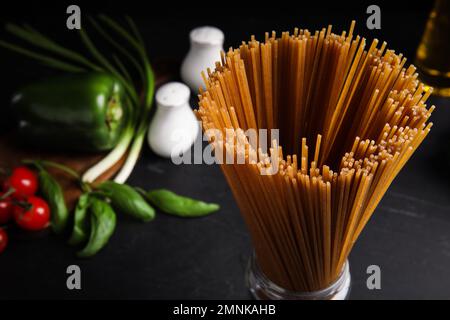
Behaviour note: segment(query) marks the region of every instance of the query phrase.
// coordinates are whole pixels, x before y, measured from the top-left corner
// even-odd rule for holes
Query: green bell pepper
[[[17,92],[13,97],[12,106],[18,122],[18,132],[23,141],[34,147],[61,150],[94,152],[110,150],[115,147],[126,124],[125,91],[120,82],[111,76],[101,73],[82,73],[61,77],[56,77],[27,86]]]

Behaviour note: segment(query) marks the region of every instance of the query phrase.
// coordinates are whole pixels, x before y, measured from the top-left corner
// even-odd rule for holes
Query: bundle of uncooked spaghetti
[[[224,162],[221,167],[251,234],[259,266],[269,279],[283,288],[293,291],[313,291],[326,287],[338,277],[353,246],[390,184],[429,132],[432,124],[427,122],[434,107],[428,108],[425,103],[430,94],[418,80],[413,66],[404,67],[406,60],[402,55],[386,49],[386,42],[379,47],[375,39],[367,49],[365,39],[353,35],[354,21],[348,33],[338,35],[331,32],[331,26],[313,34],[306,30],[295,29],[292,35],[284,31],[278,39],[275,32],[266,35],[263,44],[253,38],[239,47],[222,54],[222,61],[204,77],[206,89],[200,91],[197,115],[218,157]],[[271,143],[269,150],[264,150],[248,141],[247,129],[280,129],[280,139]],[[221,134],[211,134],[213,128]]]

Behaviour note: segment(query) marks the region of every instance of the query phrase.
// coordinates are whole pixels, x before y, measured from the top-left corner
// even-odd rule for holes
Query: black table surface
[[[150,189],[164,187],[194,197],[219,203],[222,210],[208,217],[186,220],[158,214],[154,222],[144,224],[120,217],[117,229],[106,248],[91,260],[76,260],[73,252],[62,240],[52,236],[17,238],[0,258],[0,298],[109,298],[154,299],[243,299],[251,298],[245,285],[245,269],[252,245],[237,207],[218,165],[173,165],[171,161],[155,157],[146,147],[143,155],[128,183]],[[439,106],[433,115],[434,126],[430,134],[393,183],[362,234],[350,256],[352,281],[351,298],[359,299],[434,298],[450,298],[450,211],[450,178],[448,174],[449,160],[445,162],[442,154],[436,153],[437,146],[448,148],[450,129],[450,102],[434,99]],[[72,264],[80,265],[82,273],[82,291],[69,291],[66,287],[66,267]],[[378,265],[381,269],[381,290],[368,290],[366,284],[368,265]]]
[[[245,285],[245,268],[252,249],[251,241],[230,190],[218,166],[198,165],[173,165],[171,161],[157,157],[146,147],[128,183],[148,189],[165,187],[186,195],[221,204],[221,211],[207,217],[189,220],[158,214],[156,220],[146,224],[120,217],[117,229],[106,248],[91,260],[75,259],[74,251],[61,239],[52,235],[39,234],[32,237],[15,234],[8,248],[0,257],[0,298],[69,298],[96,299],[100,298],[141,299],[246,299],[251,297]],[[351,299],[450,298],[450,178],[449,167],[450,107],[450,100],[432,98],[431,102],[438,106],[431,119],[435,124],[430,134],[393,183],[375,212],[350,255],[352,282]],[[174,19],[164,23],[162,18],[152,24],[141,17],[137,23],[143,27],[145,36],[154,39],[167,39],[163,36],[177,30],[186,39],[190,28],[199,24],[213,24],[210,18],[200,17],[196,20]],[[277,22],[252,18],[225,23],[226,18],[220,18],[218,24],[229,36],[226,44],[238,44],[239,40],[248,38],[248,33],[242,30],[244,24],[249,31],[271,30]],[[411,55],[420,36],[416,34],[424,27],[411,22],[401,35],[386,27],[385,36],[397,47],[405,48]],[[66,268],[73,264],[80,266],[82,274],[82,289],[70,291],[66,287]],[[366,268],[371,265],[378,265],[381,269],[381,290],[368,290]],[[318,18],[303,15],[302,20],[317,26],[328,18],[339,24],[350,19],[341,12],[338,18],[330,12]],[[396,23],[395,12],[387,12],[385,22],[391,26]],[[187,39],[182,48],[174,54],[178,60],[187,51]],[[153,51],[152,55],[165,54],[163,46]],[[417,12],[402,12],[404,17],[415,17]],[[278,18],[283,27],[290,24],[290,20]],[[19,67],[16,72],[26,72]],[[408,28],[414,31],[405,32]]]

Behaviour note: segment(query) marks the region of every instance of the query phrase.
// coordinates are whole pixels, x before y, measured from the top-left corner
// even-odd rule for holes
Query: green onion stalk
[[[83,182],[92,183],[126,155],[125,161],[115,178],[116,183],[125,183],[136,164],[143,145],[150,118],[150,112],[153,100],[155,81],[153,70],[149,61],[143,40],[132,18],[126,17],[128,28],[126,28],[108,16],[100,15],[97,20],[89,17],[91,24],[97,32],[111,47],[109,60],[96,46],[84,29],[79,31],[82,43],[96,61],[94,62],[80,53],[64,47],[31,27],[27,25],[20,26],[12,24],[6,24],[6,30],[11,34],[33,46],[33,49],[22,47],[9,42],[0,40],[0,46],[38,61],[47,66],[61,71],[73,73],[93,71],[108,73],[117,78],[123,85],[127,94],[127,106],[130,110],[131,115],[119,141],[115,148],[108,153],[104,158],[85,172],[82,177]],[[136,85],[132,79],[129,66],[139,74],[140,84]],[[120,39],[124,41],[126,45],[115,40]],[[119,56],[127,60],[127,64],[122,61]],[[128,51],[125,47],[131,47],[132,52]],[[42,49],[45,53],[40,52]]]

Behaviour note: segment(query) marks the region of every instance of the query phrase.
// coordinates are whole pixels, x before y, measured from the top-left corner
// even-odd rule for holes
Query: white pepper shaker
[[[163,157],[169,158],[173,156],[176,157],[188,151],[196,139],[199,132],[199,125],[195,116],[189,104],[190,92],[189,88],[184,84],[179,82],[170,82],[159,88],[155,96],[157,110],[150,124],[148,132],[148,142],[152,150],[157,154]]]
[[[224,34],[219,28],[208,26],[194,28],[190,33],[190,49],[181,66],[181,78],[193,91],[197,93],[200,87],[205,87],[201,75],[202,70],[206,72],[207,68],[215,69],[215,62],[220,61],[220,53],[223,49],[224,38]]]

